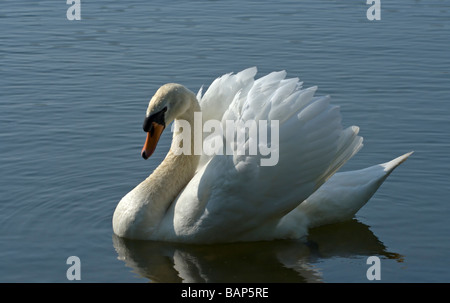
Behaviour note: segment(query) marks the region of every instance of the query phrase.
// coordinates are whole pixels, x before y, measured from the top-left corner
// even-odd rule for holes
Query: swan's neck
[[[146,213],[148,217],[143,221],[152,224],[156,228],[159,223],[163,218],[167,210],[180,192],[192,178],[198,165],[199,156],[193,155],[176,155],[170,150],[164,160],[147,179],[141,183],[142,187],[139,189],[140,195],[146,209]]]
[[[130,238],[151,239],[170,206],[181,191],[193,177],[197,168],[200,156],[195,154],[193,149],[195,136],[191,134],[186,140],[190,140],[191,152],[179,153],[180,148],[179,144],[186,144],[190,141],[185,142],[178,140],[173,140],[171,148],[163,161],[146,180],[142,182],[126,195],[119,203],[114,213],[113,220],[113,227],[114,231],[118,236]],[[183,128],[176,127],[188,123],[193,130],[195,113],[201,111],[199,104],[195,96],[192,92],[185,90],[183,97],[186,106],[181,107],[185,110],[177,115],[174,121],[174,137],[179,135]]]
[[[180,192],[192,178],[197,168],[200,156],[195,154],[193,149],[194,145],[194,137],[193,135],[188,138],[190,140],[191,152],[179,154],[179,153],[175,151],[180,149],[179,144],[187,144],[187,142],[177,140],[173,140],[170,150],[163,161],[148,178],[144,181],[148,186],[145,192],[151,194],[152,201],[155,202],[156,206],[165,212]],[[185,120],[191,125],[193,125],[194,112],[192,112],[192,119]],[[176,118],[174,128],[175,130],[180,129],[175,125],[180,122]],[[173,136],[174,138],[179,135],[178,131],[174,131]]]
[[[192,178],[195,173],[199,160],[200,156],[193,153],[194,139],[194,135],[190,136],[192,150],[190,154],[178,154],[175,152],[180,141],[173,140],[171,148],[163,161],[146,180],[141,183],[126,196],[128,206],[124,213],[132,214],[132,218],[127,218],[130,222],[126,231],[127,236],[132,238],[136,234],[142,235],[144,233],[150,236],[154,232],[165,215],[167,210],[180,192]],[[194,124],[194,113],[200,111],[200,107],[194,95],[191,105],[188,110],[174,121],[175,125],[174,129],[177,130],[176,124],[183,120],[188,122],[192,127]],[[179,134],[175,131],[173,135],[175,137]]]

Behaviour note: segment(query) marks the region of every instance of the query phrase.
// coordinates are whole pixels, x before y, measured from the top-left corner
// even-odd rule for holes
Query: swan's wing
[[[204,121],[213,119],[217,120],[221,120],[223,115],[229,106],[237,92],[248,89],[252,86],[257,71],[256,67],[252,67],[235,74],[232,73],[226,74],[214,80],[208,88],[204,95],[202,95],[203,86],[197,94],[197,98],[200,104],[202,111]]]
[[[228,109],[233,101],[237,93],[246,92],[253,86],[255,76],[257,72],[257,67],[251,67],[236,74],[230,73],[221,76],[214,80],[209,86],[204,95],[202,86],[196,95],[201,108],[202,114],[202,118],[204,122],[211,120],[221,121],[224,114]],[[205,163],[206,163],[211,159],[210,155],[203,153],[201,157],[198,169],[201,169]],[[210,134],[210,132],[203,132],[203,138],[207,138]]]
[[[309,196],[362,147],[362,138],[357,135],[358,127],[342,128],[339,108],[330,104],[330,97],[314,97],[315,88],[302,89],[298,79],[285,79],[286,72],[274,72],[238,89],[222,116],[222,125],[226,127],[226,121],[239,121],[244,124],[249,121],[267,121],[269,130],[267,141],[272,143],[268,146],[259,140],[263,129],[258,129],[259,133],[257,137],[250,135],[245,137],[244,152],[240,149],[237,140],[224,140],[225,147],[229,143],[233,151],[232,155],[214,155],[197,173],[181,194],[171,210],[174,224],[174,232],[178,238],[185,236],[186,240],[193,238],[197,241],[238,240],[248,240],[262,237],[251,233],[264,225],[277,224],[280,218],[296,207]],[[259,150],[255,156],[251,153],[256,141]],[[266,155],[261,154],[265,147]],[[277,133],[276,122],[279,130]]]

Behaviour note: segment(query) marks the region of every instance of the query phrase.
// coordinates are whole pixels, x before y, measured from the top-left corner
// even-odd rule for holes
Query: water
[[[81,282],[211,281],[336,282],[366,282],[367,258],[373,255],[381,258],[381,282],[450,282],[448,202],[450,183],[449,99],[450,87],[450,4],[445,1],[382,1],[381,21],[367,21],[365,1],[279,1],[272,3],[241,1],[81,1],[81,21],[67,21],[65,1],[20,1],[4,0],[0,12],[0,249],[0,282],[66,282],[67,257],[78,256],[81,261]],[[165,132],[154,156],[146,162],[140,158],[140,150],[145,139],[141,126],[148,100],[158,86],[167,82],[179,82],[194,90],[225,73],[239,70],[258,65],[260,76],[270,71],[286,69],[290,77],[300,77],[306,86],[319,85],[318,95],[330,94],[334,103],[340,105],[345,126],[359,125],[366,145],[342,170],[356,169],[387,161],[413,149],[415,154],[395,171],[366,206],[349,222],[313,230],[306,241],[284,241],[206,246],[191,246],[149,242],[124,241],[113,236],[111,225],[113,211],[120,198],[150,173],[163,158],[170,142],[170,132]]]

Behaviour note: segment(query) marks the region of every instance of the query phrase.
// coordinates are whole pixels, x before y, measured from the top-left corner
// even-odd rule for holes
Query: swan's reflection
[[[385,247],[370,230],[367,226],[354,219],[348,222],[330,225],[311,230],[308,238],[303,241],[279,241],[209,245],[192,245],[145,241],[137,241],[122,239],[114,235],[113,242],[120,259],[140,275],[147,278],[152,282],[318,282],[322,280],[320,270],[313,265],[321,259],[336,257],[344,257],[377,255],[402,262],[402,256],[395,253],[387,252]]]

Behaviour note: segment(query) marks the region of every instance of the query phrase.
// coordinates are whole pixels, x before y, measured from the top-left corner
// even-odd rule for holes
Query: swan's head
[[[147,132],[147,138],[141,154],[144,159],[148,159],[154,151],[161,135],[166,126],[176,119],[183,119],[188,109],[192,107],[193,102],[196,102],[196,98],[194,94],[186,88],[179,84],[170,83],[161,86],[150,100],[143,125],[144,132]]]

